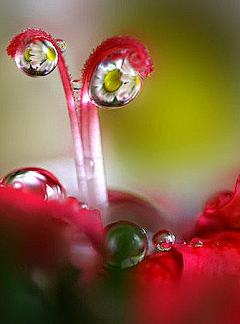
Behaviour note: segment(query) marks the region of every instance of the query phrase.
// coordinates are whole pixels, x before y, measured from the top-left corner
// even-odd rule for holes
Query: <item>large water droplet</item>
[[[143,79],[138,73],[130,64],[126,55],[124,55],[124,50],[113,54],[109,57],[99,64],[94,73],[91,81],[90,90],[90,96],[97,105],[103,108],[117,108],[125,105],[132,101],[139,93],[141,89],[143,83]]]
[[[164,230],[159,230],[161,231],[156,232],[153,237],[152,240],[154,246],[157,251],[163,252],[171,250],[172,246],[175,242],[175,235],[172,233],[168,231]]]
[[[204,243],[203,242],[201,239],[196,237],[197,238],[193,238],[190,243],[190,246],[193,247],[198,248],[203,247]]]
[[[106,237],[106,242],[107,248],[109,252],[107,264],[109,267],[118,268],[127,268],[133,266],[142,261],[146,254],[148,249],[148,238],[145,230],[134,223],[126,221],[120,221],[109,224],[105,229]]]
[[[64,188],[56,177],[49,172],[43,169],[37,168],[23,168],[14,171],[5,176],[1,181],[0,184],[6,186],[12,187],[23,192],[35,194],[41,197],[45,200],[53,200],[51,199],[61,200],[66,198],[66,192]]]
[[[44,76],[52,72],[56,66],[58,62],[58,54],[55,48],[52,43],[40,37],[34,37],[28,42],[21,52],[18,51],[15,56],[16,63],[20,70],[33,77],[38,76]]]

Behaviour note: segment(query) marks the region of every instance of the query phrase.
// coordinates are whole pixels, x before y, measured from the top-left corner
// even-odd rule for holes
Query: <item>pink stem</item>
[[[71,85],[71,80],[68,71],[67,67],[60,51],[58,51],[59,57],[58,66],[63,85],[67,102],[72,134],[74,147],[75,159],[77,177],[79,189],[79,193],[77,198],[82,202],[88,203],[88,190],[87,186],[85,169],[84,164],[84,157],[82,140],[80,130],[77,113],[77,106],[75,100],[74,94]]]
[[[103,215],[108,205],[108,198],[105,174],[102,151],[101,136],[100,129],[98,112],[98,108],[92,103],[88,93],[88,84],[89,83],[85,82],[81,93],[80,110],[80,125],[82,140],[84,156],[84,161],[88,191],[88,195],[86,201],[90,208],[95,208],[100,210]]]

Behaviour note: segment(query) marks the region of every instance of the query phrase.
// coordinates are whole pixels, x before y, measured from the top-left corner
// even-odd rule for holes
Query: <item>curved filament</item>
[[[87,199],[87,188],[85,171],[84,166],[84,160],[82,142],[77,114],[77,106],[75,102],[74,95],[71,84],[71,80],[68,71],[65,61],[62,55],[62,51],[58,44],[59,40],[56,40],[50,35],[40,29],[28,29],[15,36],[10,43],[7,49],[7,53],[13,58],[17,61],[19,57],[24,53],[26,53],[26,48],[29,43],[33,40],[43,40],[51,43],[56,51],[58,56],[58,61],[57,63],[62,81],[64,89],[67,102],[73,140],[74,146],[76,168],[79,188],[79,195],[78,199],[85,202]]]
[[[139,86],[144,78],[152,73],[153,66],[147,50],[140,42],[131,37],[116,36],[105,41],[93,52],[87,61],[83,70],[82,84],[83,83],[80,95],[80,126],[82,137],[84,160],[88,191],[88,198],[87,202],[90,207],[98,208],[101,210],[108,206],[108,198],[102,151],[101,136],[100,131],[98,111],[98,106],[105,108],[118,107],[122,106],[134,99],[137,93]],[[99,100],[94,96],[92,86],[95,80],[94,78],[98,78],[99,92],[104,95]],[[101,70],[106,74],[102,78],[103,82],[102,86],[103,90],[101,93]],[[119,89],[124,86],[123,90]]]

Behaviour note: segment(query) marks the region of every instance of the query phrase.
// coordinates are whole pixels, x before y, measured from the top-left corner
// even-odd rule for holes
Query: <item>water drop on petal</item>
[[[15,60],[18,68],[28,75],[34,77],[39,76],[43,76],[47,75],[52,72],[55,68],[58,62],[58,55],[57,51],[51,42],[40,37],[34,37],[28,41],[25,47],[20,50],[22,51],[17,51],[15,55]]]
[[[203,242],[200,238],[193,238],[190,243],[190,246],[193,247],[197,248],[202,247],[203,247],[204,243]]]
[[[148,238],[145,230],[136,224],[131,222],[125,221],[120,221],[109,224],[105,229],[106,239],[106,243],[108,251],[108,257],[107,266],[115,268],[128,268],[133,266],[142,261],[146,254],[148,249]]]
[[[49,172],[43,169],[39,168],[23,168],[14,171],[5,176],[1,181],[0,185],[12,187],[18,190],[28,193],[35,194],[41,197],[45,200],[61,200],[66,198],[66,192],[64,188],[56,177]]]
[[[143,78],[139,76],[138,72],[131,66],[126,55],[124,56],[124,51],[120,51],[112,54],[99,64],[94,73],[91,81],[90,90],[90,97],[94,100],[95,104],[103,108],[117,108],[125,105],[132,101],[139,93],[142,87],[143,82]]]
[[[175,235],[172,233],[168,231],[164,230],[161,230],[157,232],[153,235],[152,241],[155,248],[155,249],[161,252],[170,251],[172,247],[172,246],[175,242]]]

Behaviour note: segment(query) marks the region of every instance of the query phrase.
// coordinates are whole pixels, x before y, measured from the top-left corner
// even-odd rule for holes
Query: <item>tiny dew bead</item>
[[[61,200],[66,198],[66,192],[64,188],[59,181],[54,175],[49,172],[45,170],[40,168],[28,167],[29,168],[24,168],[16,170],[8,174],[0,181],[0,185],[5,186],[11,187],[24,192],[28,193],[35,194],[41,197],[45,200]]]
[[[108,254],[107,266],[114,268],[120,268],[122,269],[131,267],[142,261],[146,254],[148,249],[148,239],[146,231],[142,228],[136,224],[128,221],[117,221],[106,226],[105,231],[106,238],[106,243]]]
[[[170,251],[172,247],[172,246],[175,242],[175,235],[172,233],[166,230],[161,230],[157,232],[156,232],[153,237],[152,240],[154,246],[156,250],[161,252]]]

